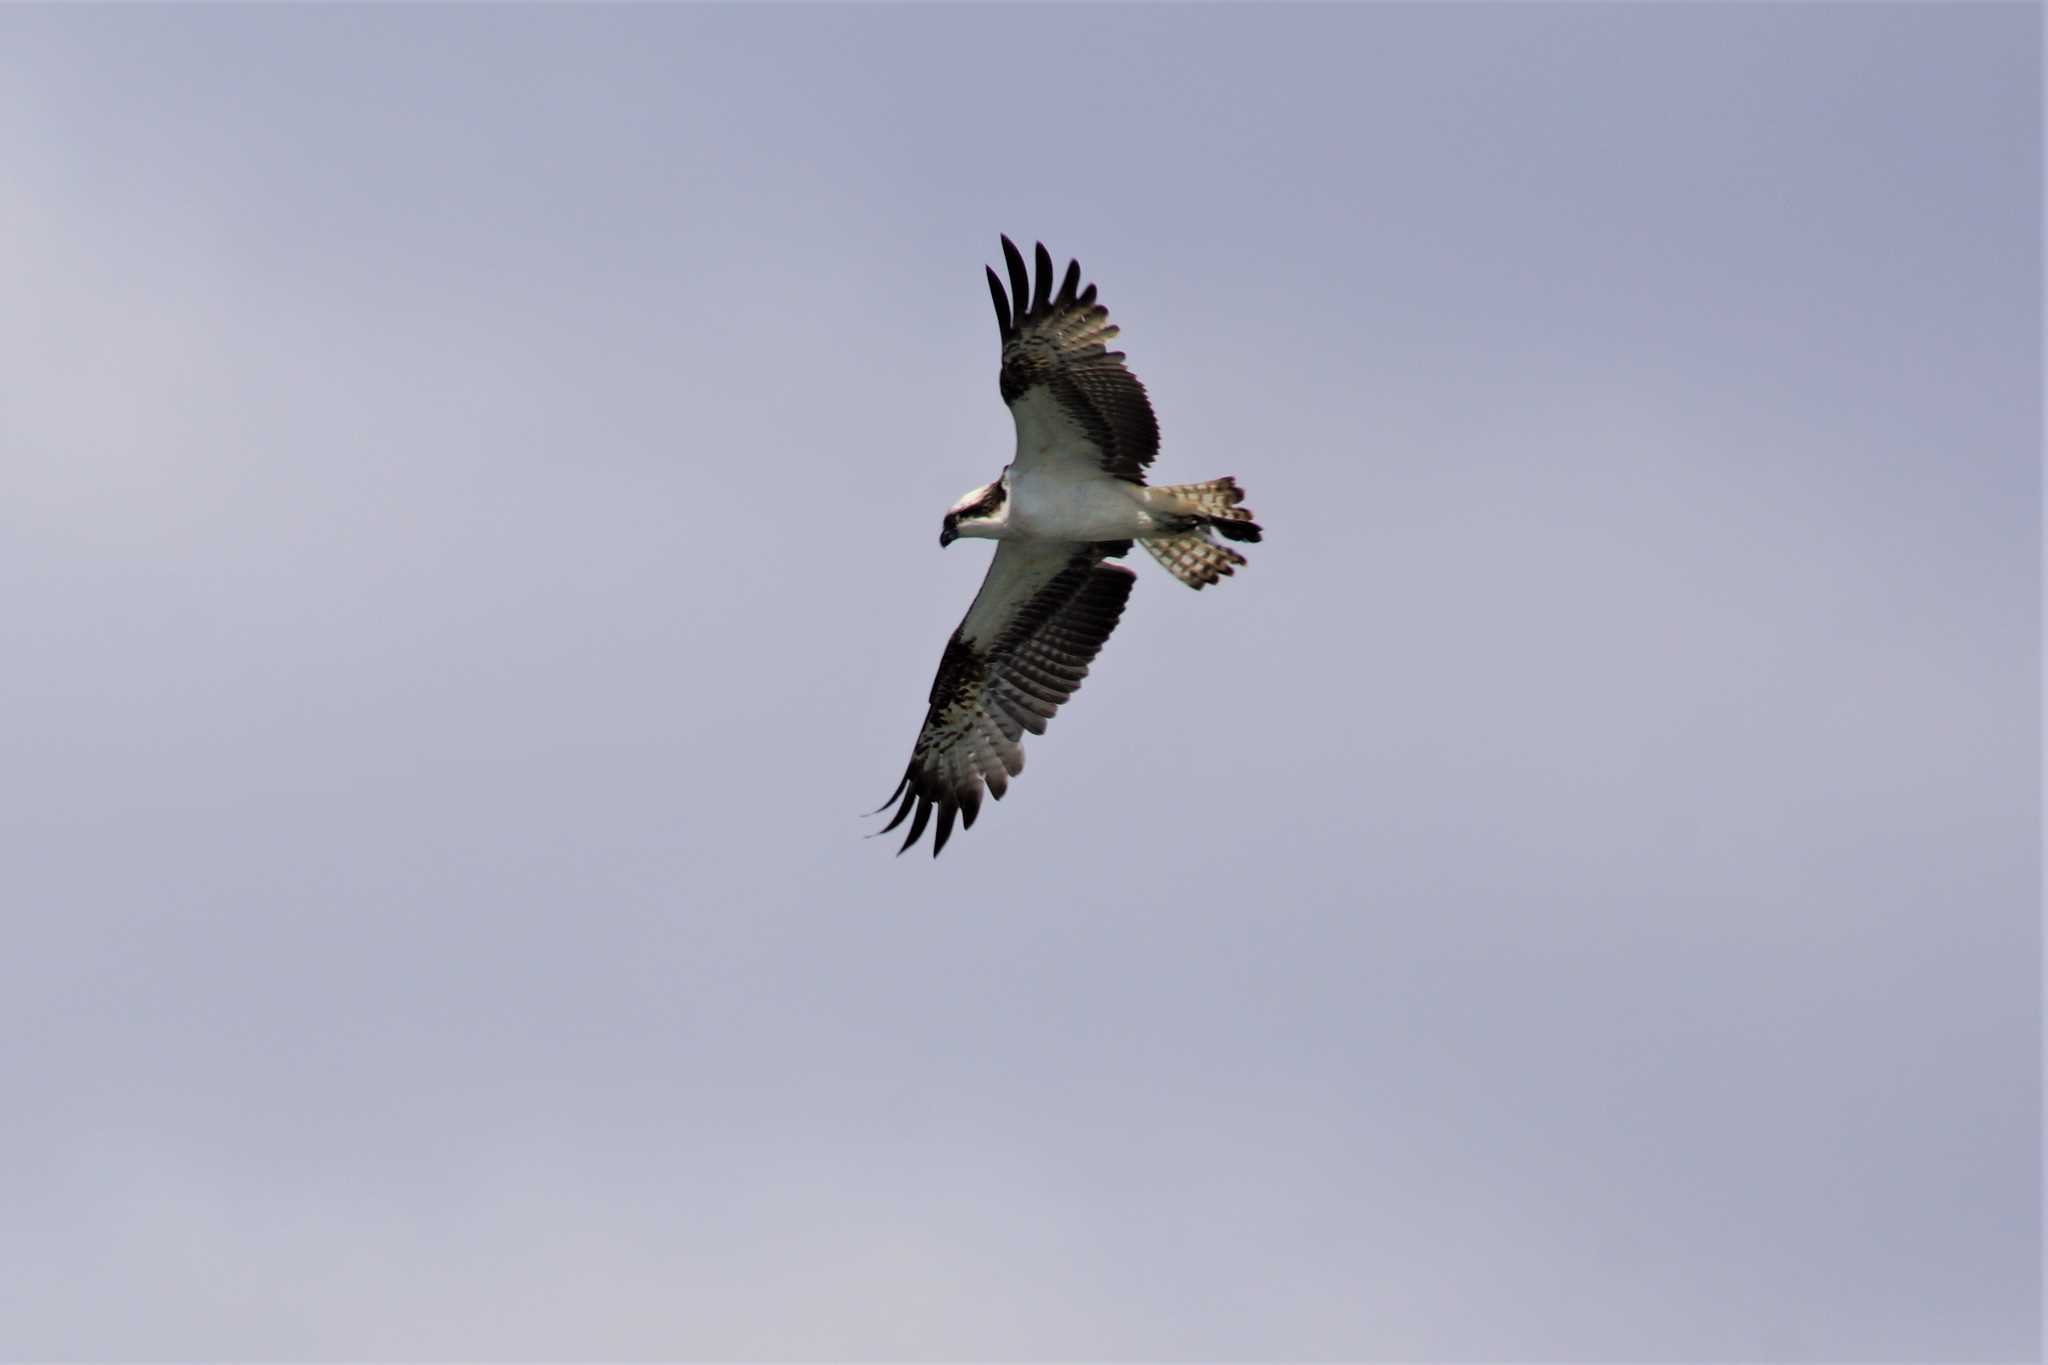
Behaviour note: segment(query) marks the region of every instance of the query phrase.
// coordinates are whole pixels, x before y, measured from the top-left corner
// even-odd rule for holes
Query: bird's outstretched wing
[[[1035,248],[1035,290],[1019,249],[1004,235],[1002,244],[1010,285],[1008,297],[993,268],[986,271],[1002,338],[1000,389],[1015,418],[1018,468],[1070,463],[1139,484],[1160,443],[1156,419],[1142,384],[1124,365],[1124,353],[1105,349],[1118,334],[1092,283],[1082,289],[1079,262],[1071,261],[1055,295],[1053,260],[1042,243]]]
[[[1127,568],[1103,563],[1104,556],[1128,552],[1129,543],[1002,542],[977,597],[948,643],[931,692],[929,709],[904,777],[883,807],[902,799],[883,834],[912,819],[899,854],[916,842],[937,810],[934,856],[943,850],[957,818],[964,829],[975,821],[984,787],[999,800],[1023,766],[1022,732],[1042,733],[1059,706],[1073,695],[1120,617],[1135,577]]]

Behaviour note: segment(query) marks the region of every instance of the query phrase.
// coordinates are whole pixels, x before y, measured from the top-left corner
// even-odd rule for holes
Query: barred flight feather
[[[1217,583],[1224,577],[1234,574],[1236,567],[1246,563],[1245,558],[1237,552],[1210,540],[1204,530],[1167,538],[1148,538],[1142,543],[1156,560],[1179,580],[1196,590]]]

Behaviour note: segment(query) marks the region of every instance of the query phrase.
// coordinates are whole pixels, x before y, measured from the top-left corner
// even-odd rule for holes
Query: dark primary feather
[[[1070,559],[1027,601],[993,643],[978,645],[956,630],[949,641],[931,691],[929,708],[906,773],[884,806],[901,800],[884,833],[912,821],[899,853],[909,850],[937,814],[933,854],[941,853],[956,823],[970,828],[979,811],[983,788],[999,800],[1023,765],[1022,732],[1042,733],[1060,705],[1071,698],[1120,617],[1135,577],[1128,569],[1102,563],[1103,555],[1128,552],[1128,543],[1075,546]]]
[[[1007,299],[994,269],[986,271],[1002,338],[1000,388],[1005,401],[1013,405],[1034,387],[1046,386],[1062,411],[1075,421],[1098,449],[1106,472],[1142,484],[1144,468],[1157,454],[1159,436],[1156,419],[1143,386],[1126,367],[1124,353],[1105,349],[1118,334],[1092,283],[1082,290],[1079,262],[1071,260],[1055,297],[1053,259],[1041,242],[1034,248],[1035,288],[1021,251],[1005,236],[1001,239],[1010,286]]]

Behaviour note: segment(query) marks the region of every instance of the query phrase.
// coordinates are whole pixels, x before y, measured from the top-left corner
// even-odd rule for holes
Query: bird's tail
[[[1144,547],[1173,575],[1196,590],[1217,582],[1246,562],[1243,556],[1213,538],[1219,535],[1228,540],[1252,543],[1262,539],[1262,530],[1249,510],[1241,506],[1244,496],[1233,478],[1226,477],[1201,483],[1155,487],[1151,491],[1154,510],[1165,513],[1175,534],[1143,539]]]
[[[1170,536],[1144,538],[1141,543],[1165,569],[1190,587],[1199,590],[1233,574],[1236,567],[1246,563],[1245,557],[1211,539],[1208,527],[1204,525],[1192,531]]]
[[[1163,486],[1152,489],[1156,504],[1169,511],[1196,518],[1201,525],[1230,540],[1255,543],[1262,539],[1262,530],[1250,510],[1241,506],[1244,495],[1232,476],[1200,483]]]

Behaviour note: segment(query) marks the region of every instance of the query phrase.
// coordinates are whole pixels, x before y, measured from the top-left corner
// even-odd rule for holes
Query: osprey
[[[937,810],[934,856],[944,849],[956,821],[971,828],[985,787],[998,800],[1023,767],[1022,731],[1041,734],[1060,704],[1070,699],[1120,617],[1136,575],[1105,560],[1123,557],[1137,541],[1177,579],[1198,590],[1232,574],[1245,558],[1215,538],[1256,543],[1262,534],[1233,478],[1148,488],[1144,476],[1158,449],[1158,428],[1144,387],[1106,343],[1119,333],[1071,260],[1055,294],[1053,262],[1043,243],[1035,247],[1035,289],[1019,249],[1002,237],[1010,294],[992,268],[986,271],[1001,336],[1000,391],[1014,418],[1017,451],[998,479],[968,493],[945,514],[939,539],[942,548],[959,538],[988,538],[1000,542],[981,588],[944,651],[908,769],[882,809],[902,799],[884,834],[914,816],[898,855],[916,842]]]

